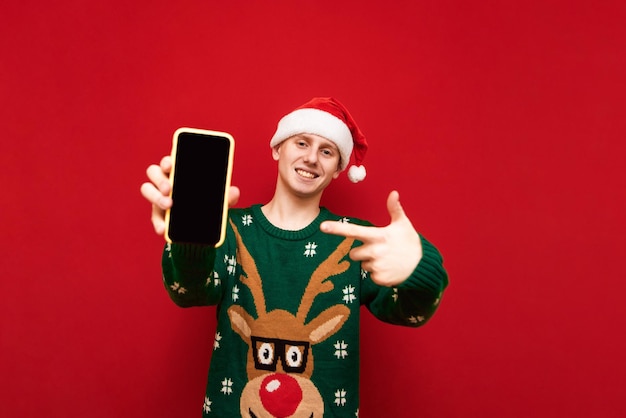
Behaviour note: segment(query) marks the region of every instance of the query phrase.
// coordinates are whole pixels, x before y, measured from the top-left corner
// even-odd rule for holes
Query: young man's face
[[[321,193],[331,181],[339,175],[340,152],[334,143],[320,136],[311,134],[299,134],[284,141],[273,149],[273,158],[278,161],[279,171],[279,180],[299,197],[312,196]]]

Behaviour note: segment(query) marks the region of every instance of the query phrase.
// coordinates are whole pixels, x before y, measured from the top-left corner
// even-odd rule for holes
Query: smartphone
[[[178,128],[174,134],[172,152],[172,167],[170,175],[172,206],[165,214],[166,230],[165,237],[168,242],[204,244],[219,247],[225,240],[228,205],[228,194],[232,172],[234,145],[234,139],[229,133],[191,128]]]

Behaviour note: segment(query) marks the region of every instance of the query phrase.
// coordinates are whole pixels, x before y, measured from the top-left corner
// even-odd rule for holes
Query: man
[[[380,228],[361,220],[338,216],[319,206],[323,191],[350,163],[351,156],[359,165],[367,149],[367,142],[346,108],[334,98],[315,98],[281,118],[270,144],[278,169],[275,193],[268,203],[243,209],[230,209],[226,241],[220,248],[188,244],[166,244],[162,260],[165,285],[173,301],[181,306],[217,305],[218,320],[203,411],[206,416],[233,417],[353,417],[359,413],[359,307],[364,304],[378,318],[388,323],[414,327],[422,325],[434,314],[448,281],[441,257],[436,248],[416,232],[400,205],[398,192],[391,192],[386,203],[392,223]],[[147,171],[150,181],[142,186],[142,193],[153,205],[152,221],[156,232],[162,236],[165,228],[163,213],[172,205],[168,176],[172,159],[165,157],[159,166],[150,166]],[[352,166],[347,173],[353,182],[365,178],[364,167]],[[229,206],[235,206],[240,192],[234,186],[229,193]]]

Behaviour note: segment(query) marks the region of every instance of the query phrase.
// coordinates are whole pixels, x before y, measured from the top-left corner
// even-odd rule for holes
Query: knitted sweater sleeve
[[[214,277],[218,274],[215,270],[216,249],[210,246],[190,244],[166,244],[162,255],[162,268],[164,285],[171,299],[180,307],[211,305],[217,304],[221,295],[221,288],[215,284]]]
[[[420,235],[423,254],[421,259],[414,271],[405,281],[396,287],[385,287],[374,284],[369,277],[364,280],[362,290],[362,301],[374,316],[383,321],[393,324],[414,327],[422,326],[432,317],[440,303],[444,290],[448,284],[448,275],[443,266],[443,259],[436,247]]]

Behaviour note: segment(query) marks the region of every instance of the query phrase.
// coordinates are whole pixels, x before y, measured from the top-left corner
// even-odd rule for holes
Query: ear
[[[316,344],[323,341],[337,332],[349,317],[350,311],[346,306],[340,305],[335,305],[322,312],[322,313],[306,325],[310,340],[314,344]]]
[[[280,147],[282,143],[282,142],[272,148],[272,158],[276,161],[280,160],[279,159],[280,153]]]
[[[240,335],[244,341],[250,341],[251,332],[250,323],[254,322],[254,320],[242,307],[237,305],[232,305],[227,311],[230,318],[232,329]]]

